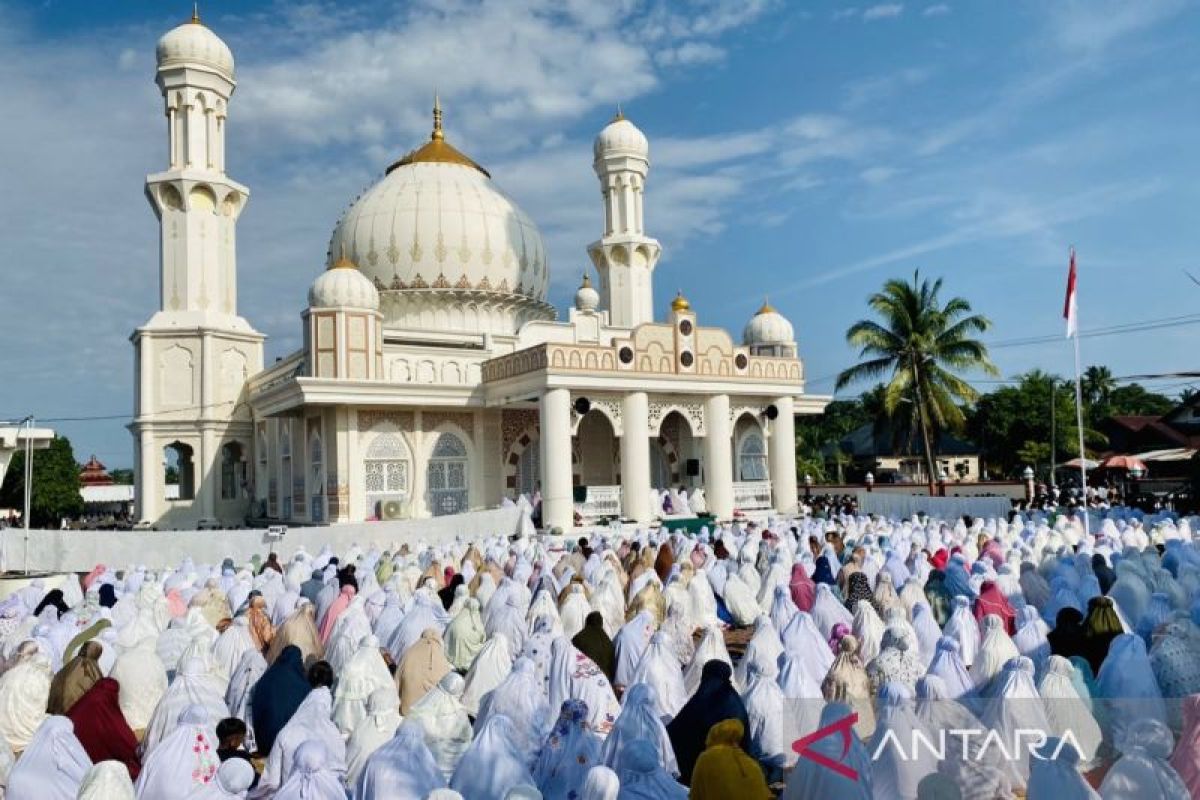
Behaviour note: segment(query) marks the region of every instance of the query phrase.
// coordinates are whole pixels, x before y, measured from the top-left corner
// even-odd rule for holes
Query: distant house
[[[1189,474],[1192,462],[1200,451],[1200,395],[1179,405],[1163,416],[1115,416],[1104,419],[1096,427],[1108,438],[1110,454],[1134,455],[1146,463],[1151,477],[1181,477]]]
[[[923,443],[918,435],[909,447],[896,447],[894,434],[890,425],[876,425],[869,423],[856,429],[842,439],[834,446],[828,446],[822,451],[827,461],[834,459],[839,452],[850,459],[852,465],[848,475],[857,482],[870,471],[878,483],[924,483],[928,482]],[[976,481],[980,479],[980,449],[973,443],[944,432],[939,438],[935,449],[939,472],[945,474],[950,481]]]

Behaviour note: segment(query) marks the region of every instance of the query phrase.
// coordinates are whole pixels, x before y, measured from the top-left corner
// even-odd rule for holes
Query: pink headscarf
[[[1200,695],[1195,694],[1182,699],[1182,732],[1170,760],[1171,766],[1175,769],[1193,797],[1200,797]]]
[[[351,603],[356,593],[354,585],[347,584],[342,587],[339,595],[330,606],[322,622],[319,632],[322,645],[326,645],[331,637],[336,621]]]
[[[166,597],[169,613],[172,618],[176,618],[183,617],[187,612],[187,605],[178,589],[172,589],[166,592]]]
[[[798,563],[793,565],[789,587],[792,598],[799,610],[806,612],[811,611],[815,598],[815,585],[802,563]]]
[[[107,569],[104,564],[97,564],[88,574],[83,577],[82,582],[82,587],[85,592],[89,589],[93,582],[103,574]]]

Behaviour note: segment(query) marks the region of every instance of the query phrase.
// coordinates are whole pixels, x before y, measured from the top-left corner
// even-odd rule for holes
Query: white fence
[[[746,511],[772,509],[771,481],[747,481],[745,482],[735,482],[733,486],[734,502],[735,509]]]
[[[186,556],[198,563],[219,563],[228,556],[240,564],[256,554],[275,552],[285,562],[301,547],[315,555],[326,543],[340,554],[353,545],[394,549],[402,543],[438,543],[534,532],[527,512],[518,506],[424,519],[288,528],[284,536],[276,536],[266,529],[155,532],[147,531],[86,531],[30,530],[27,543],[22,528],[0,529],[0,570],[29,570],[51,572],[86,572],[101,563],[118,570],[137,564],[153,569],[177,566]]]

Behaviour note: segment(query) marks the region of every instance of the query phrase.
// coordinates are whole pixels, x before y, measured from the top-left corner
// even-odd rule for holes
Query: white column
[[[572,488],[570,394],[567,389],[547,389],[539,400],[540,434],[539,438],[543,527],[548,530],[555,527],[561,528],[564,533],[569,533],[574,525],[574,510]]]
[[[705,429],[703,468],[705,477],[705,499],[709,512],[719,519],[727,519],[732,515],[734,502],[733,494],[732,445],[731,437],[730,404],[728,395],[717,395],[707,398],[705,405]]]
[[[795,454],[794,399],[790,396],[776,398],[773,402],[778,410],[778,416],[771,424],[770,442],[768,456],[774,506],[778,512],[789,512],[795,510],[798,505]]]
[[[152,524],[156,523],[161,515],[161,506],[163,489],[162,484],[163,479],[161,461],[154,437],[149,431],[143,429],[139,434],[139,466],[135,493],[136,505],[135,515],[138,521]]]
[[[648,399],[645,392],[631,392],[622,399],[622,422],[623,432],[620,445],[622,504],[623,515],[640,523],[648,523],[651,518],[649,498],[650,482],[649,449]]]
[[[206,423],[201,434],[201,443],[199,457],[193,463],[196,512],[199,519],[215,519],[215,505],[220,482],[220,466],[217,454],[217,443],[215,431]],[[293,469],[297,456],[295,441],[293,437]],[[291,476],[286,476],[288,483],[287,493],[291,493]]]

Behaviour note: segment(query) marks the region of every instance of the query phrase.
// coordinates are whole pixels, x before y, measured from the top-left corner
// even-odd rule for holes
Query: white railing
[[[772,507],[771,482],[767,481],[753,481],[735,482],[733,486],[734,504],[735,509],[745,511],[769,509]]]
[[[621,513],[621,486],[588,486],[585,502],[575,504],[575,509],[585,522],[594,521],[603,517],[619,517]]]

